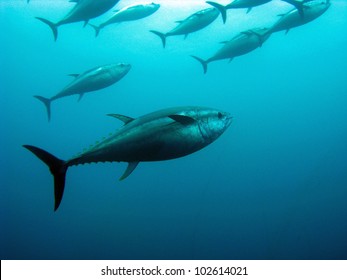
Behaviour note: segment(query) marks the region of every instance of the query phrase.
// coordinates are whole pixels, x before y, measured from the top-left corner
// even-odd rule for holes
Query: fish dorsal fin
[[[168,117],[172,119],[177,122],[178,122],[183,125],[189,125],[195,122],[195,119],[192,118],[188,116],[180,115],[169,115]]]
[[[132,173],[139,163],[140,162],[128,162],[128,164],[127,168],[123,174],[119,179],[120,181],[125,179],[126,178]]]
[[[135,119],[127,116],[126,116],[118,114],[107,114],[107,115],[118,119],[124,122],[124,124],[127,124],[134,120]]]
[[[68,76],[71,76],[76,78],[81,75],[79,74],[68,74]]]

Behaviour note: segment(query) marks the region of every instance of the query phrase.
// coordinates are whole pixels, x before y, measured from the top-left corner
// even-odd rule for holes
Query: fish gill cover
[[[103,0],[90,10],[87,5],[96,5],[97,1],[84,0],[76,3],[67,0],[0,1],[1,22],[4,29],[1,44],[2,139],[1,152],[1,259],[346,259],[347,170],[346,73],[347,53],[342,50],[346,44],[347,10],[346,1],[265,1],[242,8],[232,8],[231,1],[154,1],[161,6],[153,12],[142,9],[146,2]],[[80,151],[87,153],[118,132],[122,122],[105,114],[120,114],[134,119],[163,108],[193,106],[213,108],[228,112],[234,117],[232,125],[215,143],[194,154],[174,160],[143,163],[124,181],[118,181],[127,166],[123,163],[90,164],[71,168],[67,174],[64,198],[58,212],[53,212],[53,180],[45,165],[21,146],[27,144],[38,146],[63,159],[74,157]],[[112,64],[131,65],[131,69],[119,78],[112,79],[112,72],[91,71]],[[52,120],[47,122],[46,109],[34,96],[52,97],[63,92],[63,96],[51,104]],[[177,121],[183,125],[193,125],[190,121],[181,119],[184,112],[177,116],[169,115],[170,123]],[[110,23],[111,18],[122,11],[126,21]],[[133,171],[134,165],[129,164],[126,174]],[[96,35],[95,27],[102,26],[102,31]]]

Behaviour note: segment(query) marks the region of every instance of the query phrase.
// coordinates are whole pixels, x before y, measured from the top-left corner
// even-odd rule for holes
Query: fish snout
[[[122,68],[126,71],[129,71],[131,68],[131,64],[125,63],[119,63],[118,66]]]

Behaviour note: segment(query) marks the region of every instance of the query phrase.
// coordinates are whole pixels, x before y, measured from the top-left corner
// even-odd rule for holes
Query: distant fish
[[[61,202],[63,196],[67,169],[71,166],[89,163],[108,162],[128,162],[128,167],[119,180],[122,180],[129,176],[137,166],[139,162],[150,161],[160,161],[178,158],[191,154],[207,146],[213,142],[228,128],[232,121],[232,117],[227,113],[213,109],[198,107],[181,107],[162,110],[143,116],[137,119],[117,114],[109,114],[125,123],[115,134],[99,142],[87,150],[76,156],[66,161],[57,158],[51,154],[39,148],[28,145],[23,145],[45,163],[54,177],[54,189],[55,203],[54,210],[57,210]]]
[[[139,19],[150,16],[158,10],[160,6],[159,4],[152,3],[150,4],[141,4],[128,6],[118,11],[109,19],[105,22],[101,24],[98,26],[90,24],[88,24],[94,28],[96,32],[97,37],[101,29],[108,25],[115,23],[120,23],[120,22],[137,20]]]
[[[41,96],[33,96],[43,102],[46,107],[49,121],[51,117],[51,102],[57,99],[68,96],[78,94],[79,96],[79,101],[83,97],[84,93],[98,90],[109,86],[115,83],[121,79],[127,74],[131,67],[130,64],[119,63],[117,64],[110,64],[102,66],[96,67],[81,74],[69,74],[76,78],[68,85],[64,89],[54,96],[50,98],[46,98]]]
[[[208,63],[218,60],[228,59],[231,61],[234,57],[243,55],[250,52],[259,47],[261,47],[264,42],[268,39],[271,34],[268,28],[255,28],[240,33],[233,38],[229,41],[221,42],[225,45],[221,49],[216,52],[213,56],[206,60],[204,60],[196,56],[191,56],[199,61],[202,65],[204,73],[208,72],[207,71],[207,67]]]
[[[222,15],[223,13],[225,20],[226,18],[226,11],[229,9],[237,9],[246,8],[248,13],[250,12],[252,8],[261,5],[265,4],[272,1],[273,0],[235,0],[230,3],[226,5],[222,5],[218,3],[210,1],[206,1],[206,2],[219,10]],[[303,2],[310,1],[312,0],[281,0],[293,5],[300,11],[301,11]]]
[[[199,30],[207,26],[213,22],[217,18],[219,14],[218,10],[214,8],[208,8],[197,12],[191,15],[187,18],[178,22],[177,20],[178,26],[166,33],[162,33],[157,31],[151,30],[151,32],[159,36],[162,41],[164,49],[166,45],[166,38],[170,36],[183,35],[187,36],[188,34]]]
[[[72,2],[76,2],[75,6],[72,9],[65,17],[56,23],[54,23],[46,19],[39,17],[35,17],[39,20],[47,24],[52,30],[54,38],[56,42],[58,34],[58,29],[57,29],[60,25],[67,24],[75,22],[84,21],[86,25],[90,19],[97,17],[101,15],[111,9],[115,4],[119,2],[119,0],[73,0]]]
[[[330,0],[325,1],[312,1],[308,2],[303,5],[303,11],[302,9],[303,14],[301,15],[297,9],[293,9],[287,13],[279,15],[280,19],[270,28],[270,32],[276,32],[285,30],[287,34],[291,28],[303,25],[317,18],[323,14],[331,6]]]

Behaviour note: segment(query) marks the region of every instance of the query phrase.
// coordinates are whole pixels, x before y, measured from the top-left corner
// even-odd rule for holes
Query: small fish
[[[73,0],[72,2],[76,2],[75,6],[72,9],[64,18],[59,21],[54,23],[46,19],[39,17],[35,17],[39,20],[47,24],[52,30],[54,37],[55,42],[58,36],[58,27],[64,24],[67,24],[75,22],[84,21],[86,25],[90,19],[97,17],[101,15],[111,9],[115,5],[120,1],[118,0]]]
[[[219,13],[218,9],[212,8],[208,8],[197,12],[191,15],[187,18],[181,21],[177,21],[178,25],[173,29],[167,33],[163,33],[153,30],[149,31],[153,33],[160,37],[162,41],[164,49],[166,45],[166,38],[170,36],[183,35],[187,38],[188,34],[202,29],[210,24],[218,17]]]
[[[222,5],[218,3],[210,1],[205,2],[216,8],[219,10],[226,22],[226,11],[229,9],[239,9],[246,8],[248,13],[253,9],[251,8],[261,5],[265,4],[272,1],[273,0],[234,0],[234,1],[226,5]],[[294,5],[301,13],[303,3],[312,0],[281,0]]]
[[[40,148],[29,145],[23,146],[34,154],[48,166],[54,178],[54,191],[55,203],[54,210],[57,210],[61,202],[64,192],[66,172],[70,166],[79,165],[88,163],[109,162],[128,162],[128,167],[119,180],[123,180],[131,174],[140,162],[159,161],[173,159],[185,156],[195,152],[207,146],[216,140],[230,126],[232,119],[229,113],[209,108],[187,106],[187,107],[170,108],[154,112],[135,119],[123,115],[115,114],[109,115],[124,122],[124,126],[122,127],[114,134],[87,149],[80,154],[68,160],[62,160]]]
[[[57,99],[75,94],[79,94],[79,100],[83,97],[84,93],[98,90],[109,86],[115,83],[124,77],[128,73],[131,68],[131,64],[120,63],[115,64],[110,64],[96,67],[85,72],[81,74],[69,74],[74,77],[74,80],[63,89],[57,94],[50,98],[46,98],[38,95],[34,96],[34,97],[43,102],[46,107],[49,121],[51,117],[51,102]]]
[[[331,5],[330,0],[325,1],[311,1],[304,4],[302,8],[302,14],[298,9],[293,9],[288,12],[284,14],[279,15],[280,19],[270,28],[270,32],[276,32],[280,31],[285,30],[287,34],[291,28],[303,25],[314,20],[326,12]]]
[[[96,35],[94,36],[98,36],[100,30],[106,26],[114,23],[118,23],[126,21],[132,21],[144,18],[149,16],[156,12],[160,7],[160,5],[158,4],[153,3],[149,4],[141,4],[128,6],[118,11],[109,19],[103,23],[98,26],[92,24],[88,24],[91,26],[95,29]]]
[[[223,46],[221,49],[216,52],[213,56],[206,60],[204,60],[196,56],[191,56],[199,61],[202,65],[204,73],[208,72],[207,71],[207,67],[208,63],[218,60],[227,59],[231,61],[234,57],[246,54],[255,49],[262,46],[263,43],[268,39],[271,34],[268,28],[255,28],[240,33],[234,37],[229,41],[222,42]]]

